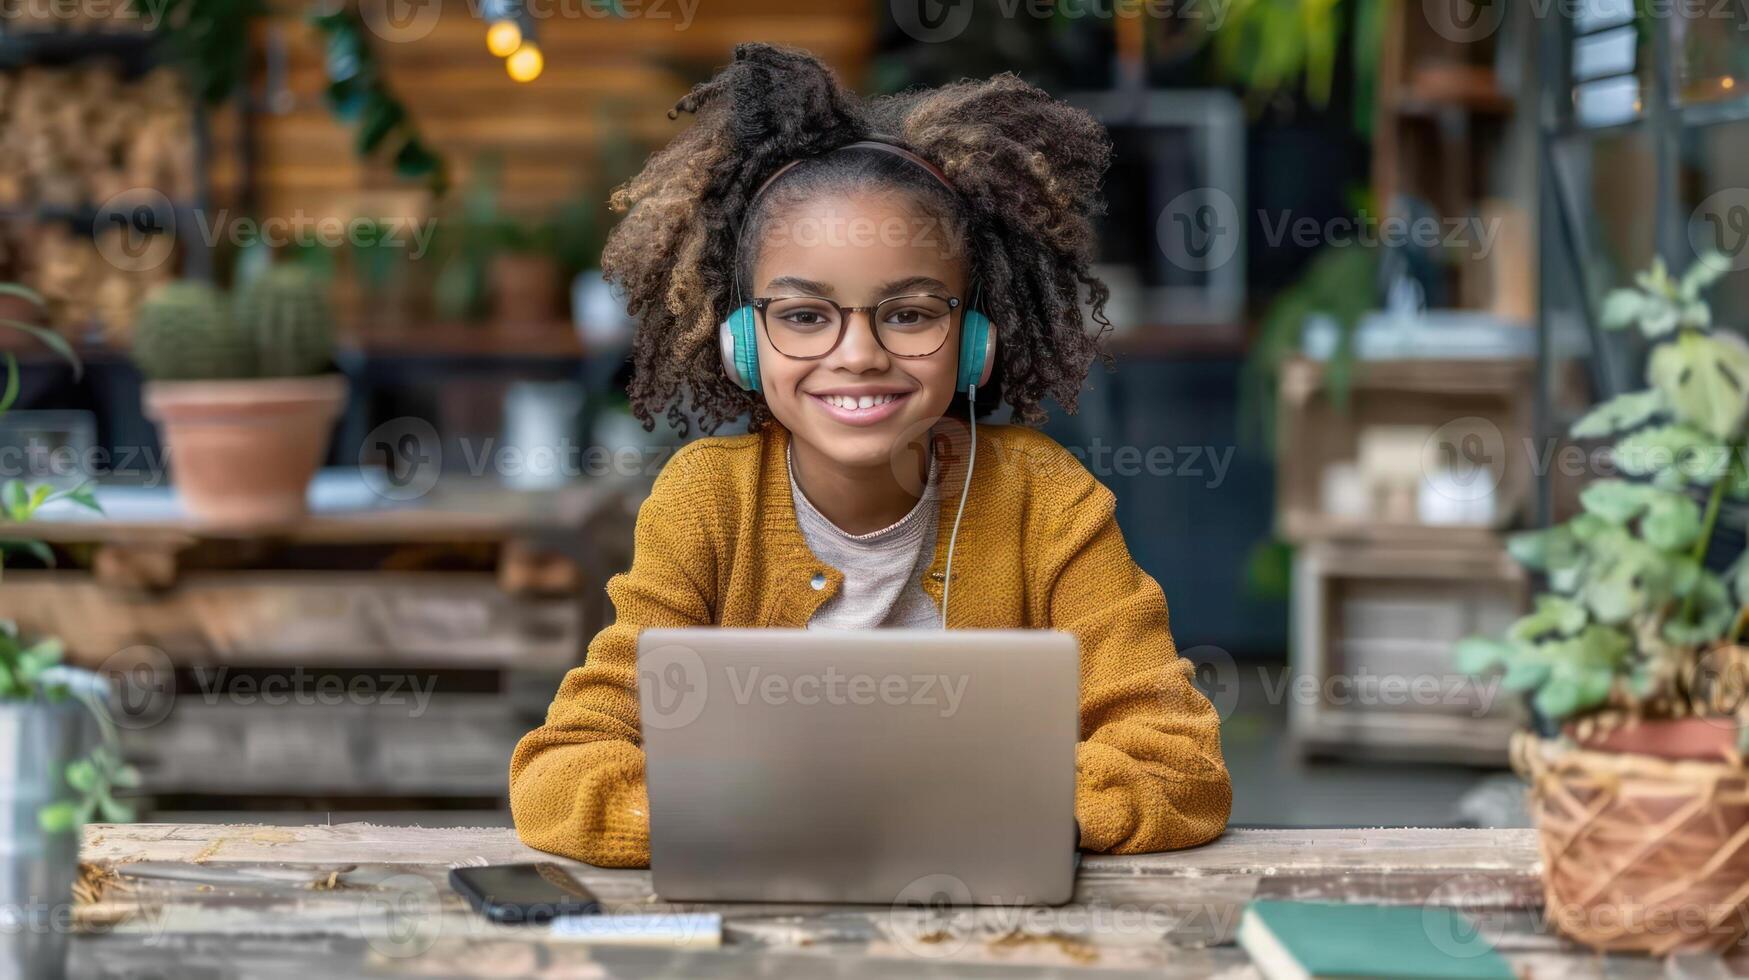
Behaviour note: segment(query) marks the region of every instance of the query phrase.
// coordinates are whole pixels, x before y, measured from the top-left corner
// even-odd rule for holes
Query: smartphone
[[[598,900],[561,865],[545,862],[509,865],[453,868],[449,877],[451,887],[468,900],[475,909],[491,921],[504,924],[545,923],[557,917],[596,914],[602,910]]]

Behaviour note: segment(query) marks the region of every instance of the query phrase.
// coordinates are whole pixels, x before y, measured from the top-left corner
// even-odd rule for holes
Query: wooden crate
[[[1440,526],[1373,519],[1355,521],[1326,514],[1321,501],[1323,471],[1329,463],[1356,458],[1362,431],[1372,425],[1421,426],[1433,430],[1436,438],[1465,441],[1452,447],[1472,460],[1498,466],[1497,527],[1511,522],[1530,501],[1536,460],[1531,417],[1535,362],[1527,360],[1429,360],[1371,361],[1356,363],[1345,405],[1330,396],[1324,363],[1300,358],[1285,364],[1281,373],[1277,457],[1278,534],[1292,543],[1337,539],[1419,546],[1492,547],[1497,540],[1496,526]],[[1471,445],[1467,438],[1476,432],[1482,436]]]
[[[128,756],[141,766],[152,808],[176,811],[397,809],[503,811],[509,756],[518,737],[538,724],[563,673],[580,662],[589,634],[606,620],[605,577],[628,561],[635,486],[607,484],[559,494],[434,494],[421,504],[372,512],[318,513],[291,526],[249,532],[217,531],[145,508],[117,507],[111,520],[64,519],[0,531],[50,541],[65,559],[58,571],[9,571],[0,594],[0,618],[15,619],[28,634],[60,636],[70,662],[103,671],[119,682],[116,710]]]
[[[1376,757],[1486,764],[1504,763],[1511,733],[1525,723],[1521,698],[1498,687],[1496,678],[1468,678],[1451,661],[1454,642],[1470,634],[1499,634],[1525,607],[1529,590],[1526,576],[1500,546],[1404,548],[1365,542],[1322,542],[1301,546],[1295,557],[1289,720],[1290,734],[1302,755],[1344,753]],[[1399,678],[1387,693],[1381,685],[1384,677]]]

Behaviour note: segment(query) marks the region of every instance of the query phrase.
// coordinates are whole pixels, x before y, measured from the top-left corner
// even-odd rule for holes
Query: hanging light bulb
[[[513,80],[524,83],[533,81],[539,77],[544,69],[544,57],[537,44],[530,40],[526,40],[506,60],[506,70]]]
[[[521,28],[514,20],[507,19],[494,22],[489,26],[486,36],[486,44],[491,54],[501,58],[507,57],[516,51],[523,42],[523,34]]]

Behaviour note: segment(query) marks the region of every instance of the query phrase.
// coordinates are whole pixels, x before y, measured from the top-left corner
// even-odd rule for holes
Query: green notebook
[[[1309,980],[1313,978],[1392,978],[1396,980],[1515,980],[1515,974],[1476,927],[1455,910],[1437,907],[1330,904],[1283,901],[1255,901],[1246,908],[1236,937],[1266,980]]]

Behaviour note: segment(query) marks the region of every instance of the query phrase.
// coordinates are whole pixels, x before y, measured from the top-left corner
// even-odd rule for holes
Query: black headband
[[[852,149],[870,149],[890,154],[913,163],[925,170],[947,190],[957,196],[957,192],[945,173],[938,166],[911,150],[895,143],[878,140],[859,140],[828,151],[823,155]],[[777,179],[808,158],[798,158],[783,165],[761,184],[751,199],[749,209]]]

